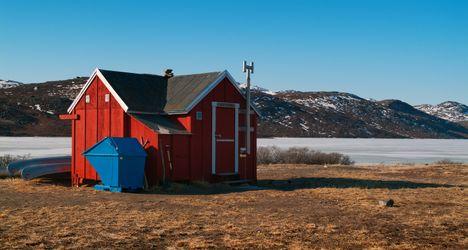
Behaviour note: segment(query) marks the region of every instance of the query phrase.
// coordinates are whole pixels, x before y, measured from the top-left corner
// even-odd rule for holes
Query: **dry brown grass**
[[[259,184],[264,190],[225,189],[215,194],[179,194],[175,193],[117,194],[94,191],[91,187],[73,188],[62,185],[54,185],[43,180],[26,182],[18,179],[0,179],[0,247],[5,248],[164,248],[324,248],[328,249],[349,248],[399,249],[444,248],[466,249],[468,245],[467,192],[464,188],[467,184],[468,165],[448,166],[340,166],[271,165],[258,167]],[[395,199],[395,207],[386,208],[378,206],[378,201],[387,198]]]

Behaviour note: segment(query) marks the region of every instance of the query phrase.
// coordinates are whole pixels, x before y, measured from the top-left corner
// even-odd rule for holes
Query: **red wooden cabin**
[[[243,94],[232,77],[227,71],[188,75],[173,76],[169,74],[163,76],[147,74],[139,74],[96,69],[68,110],[68,115],[63,115],[62,119],[72,119],[72,165],[71,172],[73,185],[78,185],[88,180],[99,180],[99,176],[90,164],[82,155],[84,151],[105,137],[133,137],[138,139],[148,153],[145,172],[149,185],[154,185],[163,180],[182,181],[200,181],[217,182],[227,176],[250,181],[256,181],[256,137],[258,113],[251,106],[251,154],[246,151],[246,101]]]

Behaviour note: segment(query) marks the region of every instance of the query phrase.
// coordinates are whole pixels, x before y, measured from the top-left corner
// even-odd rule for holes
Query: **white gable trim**
[[[120,97],[117,93],[112,87],[107,80],[98,69],[97,72],[97,74],[104,84],[120,105],[125,112],[127,112],[129,108],[128,107]]]
[[[81,89],[79,93],[70,106],[67,111],[69,113],[71,113],[75,107],[78,103],[81,98],[84,94],[86,90],[92,82],[94,79],[98,70],[97,68],[96,68],[88,79],[83,88]]]
[[[227,70],[223,71],[225,72],[228,79],[234,86],[244,99],[246,102],[246,97],[244,95],[243,91],[242,91],[237,83],[237,82]],[[253,109],[258,116],[260,116],[260,112],[250,103],[251,108]]]
[[[211,92],[221,81],[227,78],[229,81],[236,89],[241,95],[245,100],[245,96],[237,84],[235,80],[227,70],[225,70],[219,74],[218,78],[214,81],[199,95],[191,102],[187,109],[180,112],[172,112],[168,113],[169,115],[174,114],[187,114]],[[125,112],[128,112],[128,107],[112,87],[107,80],[99,70],[97,67],[93,72],[88,80],[78,95],[67,110],[69,114],[71,113],[87,90],[97,75],[103,83],[107,88],[120,105]],[[136,113],[159,114],[165,114],[163,113],[142,112],[136,111],[131,111],[131,113]],[[251,108],[255,111],[257,115],[261,115],[260,114],[257,109],[251,104]]]
[[[225,73],[227,71],[225,71],[221,73],[220,73],[217,79],[211,83],[208,87],[203,90],[201,94],[200,94],[192,101],[184,112],[184,113],[188,113],[189,112],[203,99],[225,78]]]
[[[114,97],[126,113],[128,111],[128,107],[112,87],[99,70],[100,69],[96,68],[91,75],[87,82],[86,82],[84,86],[77,96],[68,109],[68,113],[71,113],[87,90],[93,81],[96,77],[97,76],[103,83]]]
[[[217,79],[212,83],[199,95],[192,102],[183,113],[188,113],[210,93],[220,82],[226,78],[229,80],[229,81],[236,89],[241,95],[244,99],[245,99],[244,95],[241,90],[237,84],[237,83],[230,73],[226,70],[222,71],[224,72],[221,72]],[[259,115],[260,114],[252,104],[250,104],[251,108]]]

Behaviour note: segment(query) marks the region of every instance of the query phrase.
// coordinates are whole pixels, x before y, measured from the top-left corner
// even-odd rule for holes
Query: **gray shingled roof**
[[[198,74],[177,76],[167,79],[163,76],[147,74],[141,74],[103,70],[99,70],[118,95],[128,107],[128,112],[173,113],[186,111],[191,103],[212,83],[219,77],[222,72],[214,72]]]
[[[191,103],[212,83],[219,77],[222,72],[212,72],[208,73],[197,74],[176,76],[168,79],[167,98],[167,102],[164,111],[169,112],[177,112],[186,110]]]
[[[193,101],[203,93],[205,89],[219,77],[222,72],[214,72],[199,74],[175,76],[168,79],[162,76],[149,74],[141,74],[104,70],[99,70],[117,94],[128,107],[127,112],[132,116],[150,128],[159,133],[164,134],[190,134],[179,124],[171,120],[163,114],[168,113],[186,112]],[[160,114],[143,114],[138,112],[149,113],[162,113]]]
[[[144,124],[148,127],[161,134],[190,134],[183,126],[171,120],[167,117],[162,115],[142,114],[136,114],[132,113],[134,114],[129,114]]]

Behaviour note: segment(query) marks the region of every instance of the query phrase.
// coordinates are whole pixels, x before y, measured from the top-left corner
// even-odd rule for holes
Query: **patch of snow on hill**
[[[52,110],[43,110],[41,106],[39,105],[41,104],[36,104],[33,106],[30,107],[33,108],[41,112],[43,112],[53,115],[56,113]]]
[[[301,122],[300,125],[301,126],[303,130],[308,131],[309,131],[310,127],[309,129],[309,125],[308,127],[305,122]]]
[[[327,95],[323,96],[319,96],[304,98],[293,98],[290,100],[298,104],[303,105],[310,108],[323,108],[335,110],[340,111],[344,111],[346,107],[355,102],[360,101],[360,100],[351,96],[345,95]]]
[[[41,104],[35,104],[34,106],[36,110],[41,111],[42,111],[42,109],[40,105]]]
[[[437,117],[454,122],[468,121],[468,106],[461,103],[456,102],[452,101],[447,101],[436,105],[424,104],[415,106],[415,108],[420,110],[431,115],[437,116]]]
[[[9,80],[1,80],[0,78],[0,89],[3,89],[16,87],[23,84],[23,83],[15,81]]]
[[[276,95],[277,93],[268,89],[260,87],[256,85],[251,85],[251,90],[262,92],[270,95]],[[239,86],[241,89],[245,89],[247,86],[247,84],[245,83],[241,83],[243,84],[239,84]]]

